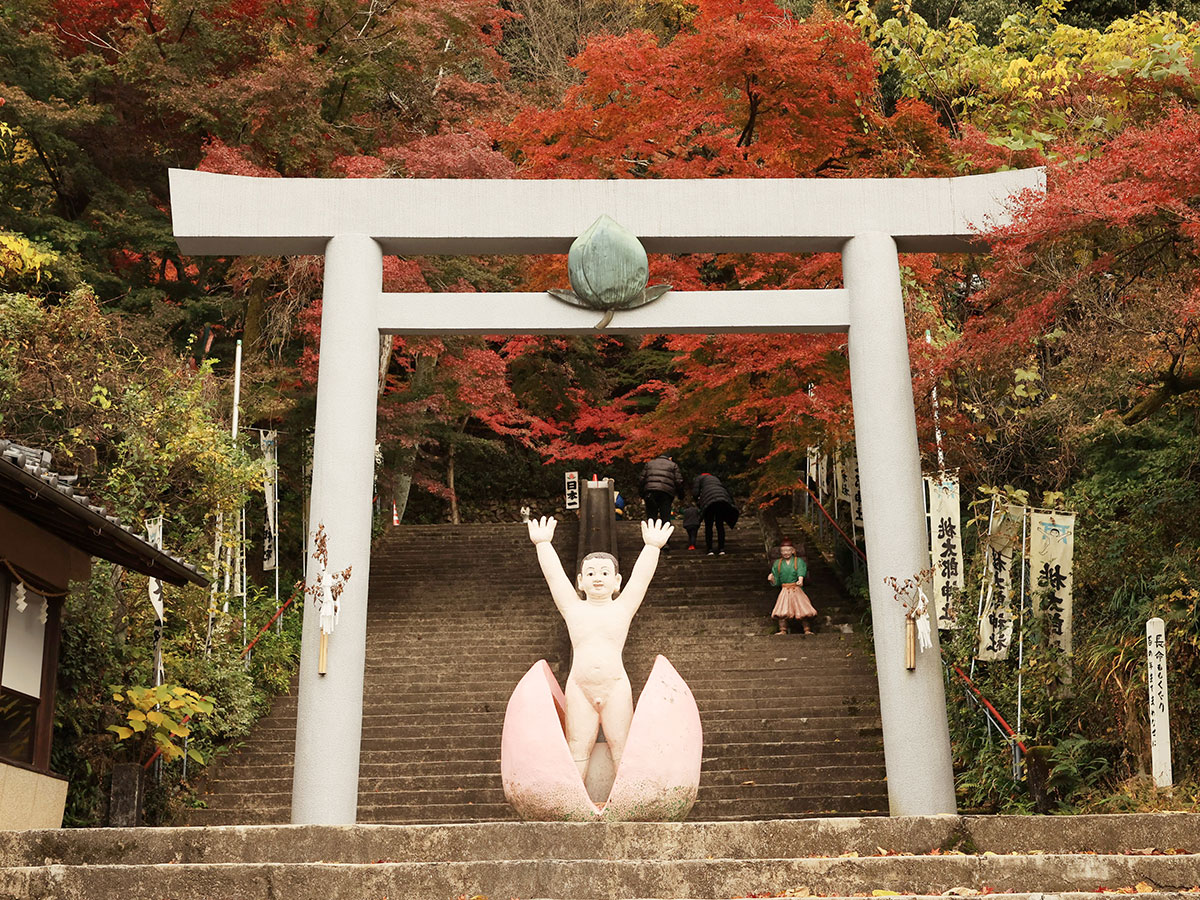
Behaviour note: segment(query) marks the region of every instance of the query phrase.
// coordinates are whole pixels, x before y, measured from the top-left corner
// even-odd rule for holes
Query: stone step
[[[860,675],[832,676],[819,682],[802,679],[784,683],[777,677],[764,678],[758,683],[748,683],[733,687],[715,687],[693,688],[693,694],[702,710],[709,708],[734,708],[772,712],[781,709],[781,700],[829,697],[834,698],[857,698],[865,690],[875,699],[875,677],[864,673]],[[379,709],[391,712],[422,704],[432,711],[450,712],[462,709],[481,709],[485,704],[494,710],[497,704],[505,706],[511,694],[512,686],[477,683],[457,684],[410,684],[389,694],[386,706],[380,705]],[[279,715],[294,719],[297,706],[296,697],[285,695],[274,699],[268,716]],[[364,719],[380,713],[366,708]]]
[[[359,779],[359,808],[393,807],[401,811],[462,804],[503,806],[506,802],[498,773],[494,777],[480,779],[480,784],[445,788],[418,780],[411,782],[394,779]],[[778,802],[786,805],[803,802],[806,809],[820,809],[829,796],[878,796],[877,781],[879,773],[874,773],[877,780],[866,787],[858,777],[843,781],[815,780],[777,785],[713,784],[701,783],[698,804],[719,804],[725,801],[751,803],[757,800]],[[205,795],[204,800],[216,796],[222,797],[222,808],[281,807],[290,805],[292,787],[287,783],[282,791],[259,790],[253,793],[229,791]]]
[[[555,860],[551,866],[542,860],[339,863],[317,862],[272,863],[268,862],[180,863],[133,867],[107,864],[5,869],[0,872],[0,895],[16,897],[120,897],[124,900],[152,900],[217,896],[230,900],[269,897],[322,900],[331,897],[384,897],[395,900],[480,896],[609,900],[613,898],[727,898],[802,888],[814,894],[849,895],[878,889],[929,894],[982,884],[994,891],[1094,891],[1105,886],[1146,884],[1169,889],[1188,889],[1200,881],[1200,858],[1193,856],[1145,858],[1099,855],[1091,857],[922,857],[838,859],[791,858],[678,860]]]
[[[778,709],[780,700],[788,698],[855,697],[865,690],[874,694],[876,681],[873,673],[854,671],[842,674],[831,673],[819,680],[805,678],[802,674],[785,671],[760,672],[759,678],[742,680],[734,684],[719,682],[692,686],[692,692],[698,704],[735,705],[740,708]],[[408,705],[426,700],[430,709],[456,709],[460,706],[506,704],[514,685],[467,681],[423,683],[413,681],[403,685],[391,685],[385,709]],[[296,695],[284,695],[274,699],[270,711],[294,717],[297,704]],[[369,708],[363,711],[365,716],[373,715]],[[635,687],[635,695],[641,692]]]
[[[795,767],[799,760],[811,758],[830,764],[872,765],[881,760],[881,741],[876,738],[867,740],[737,744],[712,745],[705,748],[702,764],[704,781],[718,772],[737,773],[750,770]],[[421,748],[407,753],[386,751],[364,754],[359,776],[381,768],[425,772],[455,771],[492,772],[499,771],[499,754],[497,745],[474,748]],[[270,751],[248,748],[219,763],[220,782],[232,777],[261,778],[263,770],[270,770],[287,779],[291,778],[294,754],[290,744],[283,742],[284,749]]]
[[[816,678],[826,674],[870,677],[862,660],[853,656],[835,655],[773,656],[767,654],[757,659],[718,660],[702,655],[673,654],[663,654],[689,683],[696,682],[694,689],[716,689],[742,684],[747,678],[803,677]],[[477,670],[466,670],[448,659],[438,663],[403,660],[386,662],[378,661],[370,663],[368,676],[383,684],[391,678],[409,682],[443,683],[457,678],[458,683],[469,682],[469,677],[479,678]],[[515,660],[489,661],[488,671],[493,677],[493,685],[503,677],[509,677],[512,687],[541,656],[531,654]],[[642,663],[648,665],[652,658],[651,654],[630,654],[625,660],[627,667]]]
[[[287,826],[277,827],[56,829],[0,833],[0,866],[181,864],[214,863],[249,859],[277,863],[324,860],[330,863],[369,863],[390,859],[431,862],[543,859],[580,860],[704,860],[710,857],[747,860],[780,857],[830,857],[852,866],[853,859],[896,860],[895,853],[934,859],[1053,859],[1062,867],[1067,853],[1127,857],[1130,863],[1182,858],[1194,864],[1200,849],[1200,813],[1135,813],[1110,815],[877,817],[778,821],[580,824],[562,823],[525,823],[411,827],[395,826]],[[966,847],[972,854],[954,856]]]
[[[884,778],[883,769],[871,761],[858,765],[832,763],[818,768],[796,767],[796,760],[790,760],[791,768],[764,768],[760,762],[750,766],[728,767],[709,761],[704,764],[701,796],[726,796],[720,793],[708,794],[710,790],[733,788],[770,788],[782,795],[788,793],[789,786],[839,783],[870,782],[876,785]],[[499,784],[499,761],[493,760],[484,765],[466,763],[457,767],[434,763],[421,768],[415,763],[376,762],[366,764],[360,776],[360,792],[365,793],[386,790],[456,790],[461,787],[494,787]],[[290,766],[281,765],[250,767],[232,777],[220,780],[205,796],[276,794],[290,796],[292,783]],[[746,796],[763,795],[761,791],[745,791]]]
[[[829,715],[824,717],[813,716],[802,726],[791,730],[779,728],[765,728],[755,723],[734,727],[724,723],[721,728],[709,728],[704,731],[706,744],[716,745],[730,743],[763,743],[785,741],[814,744],[824,741],[859,738],[874,738],[882,734],[878,717]],[[362,752],[391,752],[419,750],[440,746],[469,747],[500,746],[500,728],[486,724],[440,723],[405,731],[387,728],[363,729]],[[280,751],[293,748],[295,729],[264,729],[252,739],[255,749]]]

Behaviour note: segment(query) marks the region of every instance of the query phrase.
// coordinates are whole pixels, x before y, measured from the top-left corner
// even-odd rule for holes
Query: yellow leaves
[[[43,271],[58,259],[58,255],[52,252],[42,250],[22,235],[9,232],[0,232],[0,280],[24,276],[33,275],[35,281],[39,281]]]
[[[999,140],[1011,126],[1051,133],[1069,118],[1079,135],[1106,135],[1124,126],[1127,110],[1153,83],[1164,84],[1171,79],[1189,80],[1193,66],[1200,66],[1200,31],[1172,12],[1141,13],[1115,22],[1104,30],[1069,26],[1059,21],[1060,0],[1045,0],[1034,13],[1015,13],[1005,18],[996,34],[996,43],[982,43],[974,28],[954,18],[944,28],[934,28],[906,3],[899,4],[894,17],[881,22],[866,0],[859,0],[846,15],[874,46],[880,67],[898,73],[901,91],[907,96],[950,100],[959,116]],[[1097,84],[1103,78],[1105,90],[1081,100],[1077,95],[1078,87]]]
[[[186,751],[175,740],[191,737],[192,730],[185,721],[212,712],[214,707],[212,698],[203,696],[192,690],[176,685],[163,685],[152,687],[131,687],[122,689],[115,685],[111,687],[114,701],[127,704],[131,707],[125,711],[126,724],[109,726],[107,730],[115,734],[118,740],[125,740],[144,733],[168,760],[181,759]],[[193,748],[188,748],[185,755],[199,763],[203,763],[203,757]],[[164,709],[184,714],[176,718],[166,713]]]

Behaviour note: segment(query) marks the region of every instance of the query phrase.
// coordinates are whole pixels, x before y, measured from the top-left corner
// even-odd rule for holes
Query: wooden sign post
[[[1165,627],[1163,619],[1156,617],[1147,620],[1146,630],[1150,723],[1152,774],[1156,787],[1171,787],[1173,783],[1167,681]]]

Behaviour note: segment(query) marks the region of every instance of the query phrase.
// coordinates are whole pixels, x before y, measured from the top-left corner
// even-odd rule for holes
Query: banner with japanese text
[[[1073,549],[1075,525],[1075,514],[1041,510],[1034,510],[1031,515],[1030,538],[1030,576],[1034,589],[1033,613],[1036,618],[1043,618],[1049,642],[1070,655],[1072,649]]]
[[[148,595],[155,612],[155,622],[153,632],[153,664],[155,686],[164,683],[164,673],[162,651],[163,629],[165,618],[165,606],[162,585],[158,579],[151,577],[148,581]],[[147,542],[160,551],[163,547],[163,517],[159,516],[145,521],[147,536]]]
[[[848,458],[845,467],[845,480],[848,499],[851,509],[852,521],[857,528],[863,528],[863,522],[861,504],[861,493],[857,458],[853,456]]]
[[[963,588],[963,564],[960,527],[960,490],[956,474],[925,477],[929,497],[934,617],[940,629],[958,628],[956,604]]]
[[[1025,507],[1007,505],[993,510],[984,544],[985,568],[982,587],[986,591],[979,624],[979,639],[976,658],[983,661],[1006,659],[1011,646],[1014,627],[1013,599],[1014,595],[1013,581],[1019,570],[1020,543]]]
[[[277,431],[260,431],[260,444],[263,456],[263,482],[266,516],[265,515],[263,546],[263,572],[276,569],[278,557],[278,524],[277,520],[278,472]]]

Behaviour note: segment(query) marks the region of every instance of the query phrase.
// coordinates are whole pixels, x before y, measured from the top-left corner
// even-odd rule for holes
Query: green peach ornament
[[[672,287],[666,284],[647,287],[649,272],[647,254],[635,235],[608,216],[603,214],[571,244],[568,255],[568,275],[573,290],[549,290],[553,297],[579,307],[605,311],[606,315],[596,327],[603,328],[611,322],[614,311],[638,308],[660,297]]]

